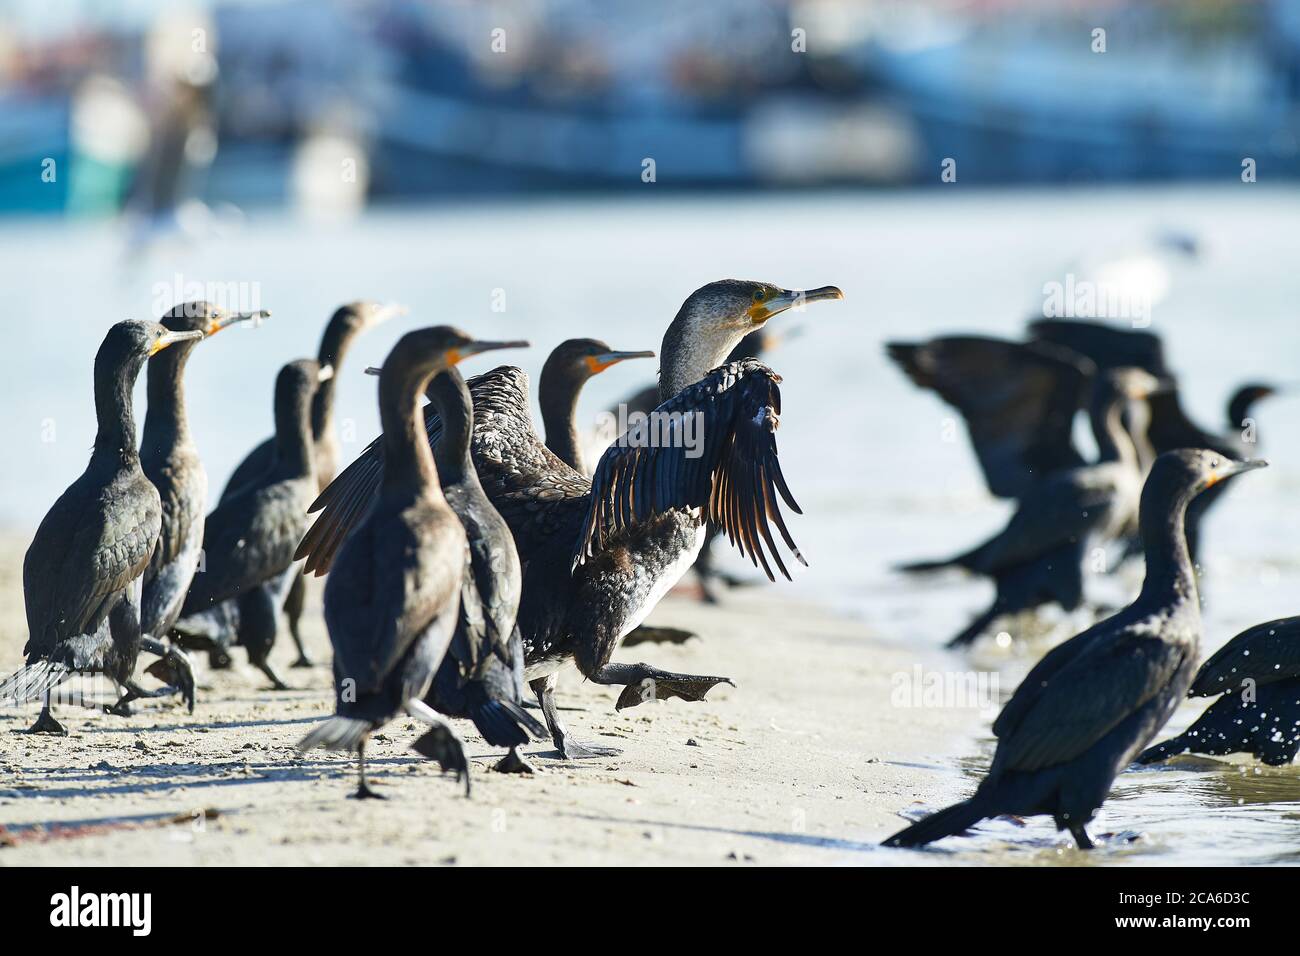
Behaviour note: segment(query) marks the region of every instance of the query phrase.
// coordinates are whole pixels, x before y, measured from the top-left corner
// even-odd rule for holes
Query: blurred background
[[[959,181],[975,185],[1218,178],[1234,174],[1248,155],[1270,179],[1300,175],[1300,5],[1292,0],[1101,0],[1044,4],[1030,0],[731,0],[610,3],[599,0],[432,0],[220,0],[192,6],[148,0],[4,0],[0,10],[0,211],[105,215],[125,209],[144,217],[202,218],[202,209],[288,204],[316,213],[354,211],[366,203],[548,193],[556,190],[619,193],[638,190],[645,158],[654,158],[658,182],[668,189],[766,189],[801,186],[937,184],[942,159],[959,156]],[[32,170],[53,161],[58,176],[34,188]]]

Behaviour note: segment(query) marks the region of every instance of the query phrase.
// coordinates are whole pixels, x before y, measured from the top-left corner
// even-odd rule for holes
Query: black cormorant
[[[162,528],[159,543],[144,577],[140,618],[145,650],[164,655],[147,670],[182,689],[192,713],[194,701],[194,678],[187,659],[179,648],[159,643],[173,628],[200,559],[208,480],[189,430],[184,398],[183,375],[196,340],[176,345],[149,359],[146,376],[148,402],[142,436],[140,456],[143,471],[160,493],[162,509]],[[231,325],[243,322],[258,322],[270,316],[270,312],[232,313],[206,301],[179,304],[160,319],[161,324],[174,331],[198,330],[209,338]],[[133,695],[129,694],[115,706],[122,709]]]
[[[0,699],[32,700],[44,698],[44,707],[30,732],[67,734],[51,712],[49,691],[73,673],[104,673],[129,693],[145,694],[132,679],[141,646],[140,612],[143,577],[158,543],[163,521],[159,493],[141,469],[133,412],[132,388],[147,359],[171,345],[203,338],[202,331],[173,331],[153,322],[129,321],[116,324],[107,332],[94,361],[94,384],[97,430],[91,458],[83,474],[59,497],[41,523],[25,556],[23,575],[29,638],[25,648],[26,666],[0,683]]]
[[[276,437],[272,464],[261,476],[222,500],[206,519],[203,537],[203,564],[194,577],[175,628],[178,643],[187,648],[222,648],[237,644],[246,648],[250,662],[266,675],[275,689],[287,689],[267,659],[278,632],[279,613],[296,572],[293,554],[309,522],[307,510],[317,491],[310,422],[313,397],[320,383],[329,379],[333,369],[309,359],[286,364],[276,378],[274,402]]]
[[[1090,543],[1114,540],[1136,519],[1142,483],[1136,449],[1120,419],[1126,404],[1147,398],[1159,385],[1158,381],[1140,369],[1113,369],[1096,377],[1090,417],[1099,454],[1098,463],[1052,471],[1020,492],[1018,507],[1005,528],[989,541],[954,558],[904,565],[901,571],[926,572],[956,566],[994,579],[997,594],[990,607],[948,643],[957,647],[977,639],[996,618],[1054,602],[1069,610],[1077,609],[1083,598],[1083,560]]]
[[[769,520],[801,562],[780,513],[778,500],[798,510],[781,473],[774,442],[779,412],[779,377],[754,359],[719,366],[736,343],[773,316],[808,302],[843,298],[834,286],[799,293],[756,282],[725,279],[700,288],[685,301],[663,338],[660,375],[662,403],[642,429],[621,438],[605,452],[591,481],[563,462],[537,439],[529,411],[526,376],[518,369],[504,366],[471,380],[475,419],[471,451],[483,487],[514,533],[525,575],[519,618],[528,664],[526,675],[540,701],[556,746],[565,757],[608,755],[611,749],[582,746],[569,738],[559,719],[553,693],[559,669],[571,662],[594,683],[625,686],[618,708],[657,698],[702,699],[709,689],[728,678],[668,673],[644,664],[611,664],[621,639],[639,624],[693,562],[702,544],[706,519],[721,524],[731,540],[772,578],[768,554],[782,573],[787,573],[775,546]]]
[[[1162,379],[1165,386],[1148,400],[1149,418],[1145,430],[1153,455],[1184,447],[1211,449],[1226,457],[1243,458],[1256,454],[1255,429],[1247,430],[1244,423],[1254,402],[1275,393],[1273,386],[1250,384],[1238,389],[1228,402],[1228,429],[1226,434],[1218,434],[1202,429],[1191,421],[1182,407],[1178,388],[1165,360],[1163,346],[1159,337],[1150,332],[1120,328],[1103,323],[1081,320],[1048,319],[1030,323],[1030,334],[1037,339],[1056,343],[1088,357],[1101,369],[1135,365]],[[1200,548],[1200,525],[1205,514],[1224,492],[1224,486],[1217,486],[1196,500],[1188,511],[1187,530],[1190,552],[1194,564],[1198,563]]]
[[[1185,449],[1162,454],[1153,465],[1142,492],[1140,525],[1147,571],[1141,593],[1132,605],[1049,651],[1021,683],[992,726],[998,745],[989,772],[970,799],[928,816],[885,841],[886,846],[917,846],[958,833],[983,819],[1003,814],[1052,816],[1059,831],[1068,829],[1081,849],[1093,846],[1085,830],[1116,778],[1167,721],[1192,682],[1202,629],[1196,583],[1186,544],[1184,517],[1188,504],[1197,494],[1231,476],[1266,463],[1231,461],[1212,451]]]
[[[572,468],[585,474],[576,421],[576,406],[582,388],[591,377],[624,360],[654,356],[650,351],[615,351],[603,342],[592,339],[569,339],[556,346],[545,362],[539,383],[539,403],[542,415],[546,447]],[[383,446],[382,436],[373,440],[339,476],[339,480],[324,489],[312,506],[312,512],[321,512],[320,519],[308,531],[298,550],[298,557],[306,559],[305,571],[321,575],[326,573],[346,534],[360,519],[376,493],[382,478]],[[424,421],[430,443],[436,445],[441,427],[435,402],[424,409]],[[471,387],[478,378],[470,378]]]
[[[1139,764],[1153,763],[1186,752],[1214,755],[1248,752],[1270,766],[1291,763],[1300,747],[1300,616],[1262,623],[1241,632],[1205,662],[1197,673],[1189,691],[1189,697],[1219,697],[1185,733],[1147,749],[1136,759]]]
[[[471,719],[488,744],[511,750],[495,768],[504,772],[532,772],[533,768],[517,751],[532,736],[545,737],[546,730],[522,708],[524,653],[516,619],[522,580],[520,561],[509,528],[485,495],[471,461],[472,398],[457,368],[449,367],[430,379],[425,392],[438,416],[438,435],[431,443],[440,486],[447,502],[465,529],[470,549],[470,566],[462,581],[460,613],[455,633],[424,700],[437,712],[446,716]]]
[[[473,572],[465,529],[442,493],[433,456],[419,419],[419,397],[432,376],[477,352],[519,344],[475,342],[463,332],[444,326],[415,331],[403,336],[386,358],[379,381],[385,468],[379,497],[341,548],[325,587],[325,617],[334,651],[334,671],[337,696],[335,715],[297,744],[303,751],[319,746],[358,753],[360,780],[356,797],[377,797],[365,780],[364,749],[369,735],[404,710],[432,725],[414,748],[468,779],[468,765],[462,745],[449,724],[422,701],[456,631],[464,575]]]
[[[349,349],[359,335],[391,318],[405,313],[405,307],[397,304],[360,301],[339,307],[327,323],[319,345],[317,360],[320,365],[338,372]],[[335,375],[323,383],[316,393],[311,410],[311,435],[319,491],[333,482],[338,466],[339,446],[334,427]],[[221,502],[245,485],[262,477],[270,466],[274,455],[275,438],[269,438],[253,449],[239,464],[227,482],[221,496]],[[296,576],[286,597],[284,607],[291,635],[299,655],[291,667],[311,667],[312,662],[305,649],[300,630],[300,620],[305,599],[305,583]],[[219,652],[213,662],[223,667],[227,662]]]

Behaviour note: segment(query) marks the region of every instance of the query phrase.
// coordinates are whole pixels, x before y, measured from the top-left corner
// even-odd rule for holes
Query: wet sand
[[[730,675],[739,686],[716,688],[705,702],[659,701],[615,713],[616,690],[584,683],[572,670],[561,679],[560,702],[575,737],[623,749],[618,757],[572,762],[561,760],[546,740],[525,749],[540,772],[530,777],[489,772],[499,754],[477,737],[471,724],[457,721],[472,759],[473,797],[409,749],[421,728],[405,716],[379,733],[370,749],[369,771],[384,801],[351,801],[356,764],[340,754],[299,754],[292,745],[329,706],[329,668],[287,669],[293,656],[287,637],[273,656],[294,691],[273,693],[237,650],[234,670],[205,673],[195,714],[169,701],[146,701],[129,720],[66,704],[58,711],[72,734],[64,739],[18,733],[36,716],[36,704],[0,709],[0,865],[243,864],[826,864],[883,862],[900,854],[874,845],[904,822],[895,813],[922,797],[928,802],[958,795],[934,791],[953,775],[934,771],[970,749],[968,712],[946,708],[899,708],[891,703],[892,676],[926,660],[925,654],[887,644],[860,625],[784,599],[780,586],[740,590],[720,609],[680,596],[667,598],[650,623],[688,628],[703,636],[681,645],[642,645],[620,651],[620,660],[647,660],[668,669]],[[25,636],[20,571],[24,543],[10,539],[0,555],[0,669],[16,668]],[[309,651],[328,662],[328,642],[317,610],[307,615]]]

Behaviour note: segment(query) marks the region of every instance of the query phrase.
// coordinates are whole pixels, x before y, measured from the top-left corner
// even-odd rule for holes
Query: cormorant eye
[[[763,301],[765,297],[764,291],[760,289],[755,291],[753,295],[753,299],[757,304]]]

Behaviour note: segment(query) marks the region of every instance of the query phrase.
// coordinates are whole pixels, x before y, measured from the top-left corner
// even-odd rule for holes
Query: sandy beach
[[[873,637],[862,625],[783,599],[779,587],[738,591],[721,609],[670,596],[651,622],[691,629],[702,636],[681,645],[642,645],[620,651],[621,660],[645,659],[670,669],[731,675],[738,687],[720,687],[700,704],[671,700],[615,713],[616,691],[580,682],[574,671],[561,680],[561,705],[576,736],[623,749],[621,756],[574,763],[559,759],[547,741],[526,749],[539,772],[530,778],[489,772],[498,755],[458,721],[472,759],[472,797],[408,748],[420,732],[412,720],[401,718],[373,739],[370,772],[385,801],[350,801],[355,765],[341,755],[300,755],[292,745],[329,706],[329,667],[283,671],[297,690],[274,693],[238,652],[234,670],[206,673],[195,714],[169,701],[146,702],[130,720],[66,704],[60,711],[72,734],[66,739],[21,734],[36,712],[35,705],[0,710],[0,865],[83,864],[838,864],[898,855],[874,845],[902,822],[895,813],[924,794],[927,801],[945,798],[939,767],[970,746],[960,710],[891,706],[891,675],[925,659]],[[0,670],[16,668],[25,634],[21,585],[22,542],[10,538],[0,565]],[[326,662],[330,649],[318,614],[311,613],[308,648]],[[293,657],[287,639],[275,651],[285,668]]]

